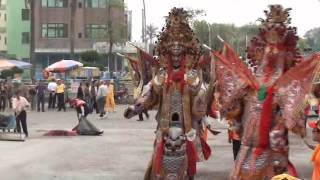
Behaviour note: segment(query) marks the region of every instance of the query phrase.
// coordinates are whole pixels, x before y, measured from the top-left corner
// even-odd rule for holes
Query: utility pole
[[[146,30],[146,11],[145,4],[145,0],[143,0],[143,12],[142,10],[143,14],[143,18],[142,22],[143,30],[143,40],[145,48],[145,51],[148,51],[147,42],[146,33],[147,35]]]

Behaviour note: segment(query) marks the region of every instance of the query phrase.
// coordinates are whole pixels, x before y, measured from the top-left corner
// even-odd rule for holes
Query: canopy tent
[[[71,71],[70,73],[71,77],[73,77],[78,78],[76,77],[83,78],[87,78],[100,77],[101,73],[102,72],[98,69],[100,68],[94,67],[81,67]]]
[[[83,65],[83,64],[77,61],[73,60],[62,60],[57,62],[53,64],[52,64],[45,69],[45,71],[50,72],[56,72],[61,73],[75,69],[79,67],[82,67]]]
[[[16,67],[20,69],[26,69],[31,68],[32,65],[29,63],[21,61],[15,60],[0,59],[0,70],[5,70],[10,69]]]

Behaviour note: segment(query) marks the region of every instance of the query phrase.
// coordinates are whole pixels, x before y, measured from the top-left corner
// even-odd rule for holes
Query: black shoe
[[[137,121],[143,121],[143,118],[142,120],[140,119],[136,120]]]
[[[104,131],[103,130],[99,130],[101,131],[97,132],[97,135],[99,135],[103,134]]]

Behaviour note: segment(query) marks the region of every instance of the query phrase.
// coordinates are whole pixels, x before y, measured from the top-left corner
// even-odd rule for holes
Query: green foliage
[[[152,24],[148,25],[146,28],[146,32],[148,40],[152,43],[152,41],[155,37],[158,29],[158,27],[157,27]]]
[[[258,26],[253,24],[250,24],[238,27],[233,24],[222,24],[216,23],[210,24],[205,21],[196,21],[193,23],[193,27],[194,31],[200,42],[200,43],[205,44],[211,47],[212,49],[219,50],[221,49],[223,44],[220,41],[217,37],[218,35],[223,39],[229,43],[235,50],[237,53],[243,57],[245,57],[246,44],[252,37],[258,33]],[[211,39],[211,45],[210,43],[209,36]]]
[[[320,27],[316,28],[310,30],[306,32],[304,36],[306,44],[313,50],[311,51],[320,51]]]
[[[113,43],[124,43],[126,40],[127,28],[124,15],[124,2],[121,0],[108,0],[107,3],[108,15],[107,13],[108,18],[107,22],[106,22],[108,26],[107,38],[110,44]]]
[[[302,38],[299,38],[298,43],[298,45],[297,45],[301,52],[306,52],[310,50],[310,46],[307,44],[306,39]]]
[[[92,63],[96,61],[100,61],[102,57],[97,51],[93,50],[91,50],[81,53],[80,57],[82,62]]]
[[[84,66],[97,67],[101,70],[103,70],[104,66],[103,67],[104,56],[98,53],[98,52],[94,50],[91,50],[81,53],[80,58],[81,60],[81,64],[82,62]]]
[[[5,79],[10,77],[11,78],[15,77],[14,76],[14,74],[19,74],[23,73],[23,70],[16,67],[6,70],[1,71],[1,73],[0,78]]]

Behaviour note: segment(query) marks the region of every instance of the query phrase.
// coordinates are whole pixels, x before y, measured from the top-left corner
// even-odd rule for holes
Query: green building
[[[29,62],[30,57],[29,53],[30,45],[30,11],[27,4],[25,4],[26,0],[6,0],[6,35],[7,57],[21,60]]]

